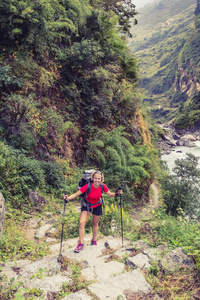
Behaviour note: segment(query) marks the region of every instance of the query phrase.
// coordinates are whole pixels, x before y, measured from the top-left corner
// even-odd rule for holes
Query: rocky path
[[[18,289],[14,299],[27,299],[22,295],[26,295],[27,291],[34,291],[34,300],[52,300],[56,299],[69,300],[118,300],[155,299],[159,299],[158,295],[152,292],[152,288],[146,279],[144,271],[148,269],[157,261],[163,270],[173,272],[184,265],[193,265],[192,259],[184,254],[181,248],[171,251],[162,244],[156,248],[152,248],[145,242],[140,240],[135,242],[125,239],[123,241],[123,248],[121,236],[98,237],[98,246],[90,246],[92,235],[86,235],[84,249],[79,253],[74,253],[74,249],[77,245],[79,238],[69,239],[63,242],[62,247],[61,257],[59,256],[60,252],[60,240],[53,239],[49,236],[54,230],[53,224],[55,223],[54,217],[49,214],[47,220],[35,219],[33,218],[28,221],[26,237],[32,240],[36,237],[39,242],[45,240],[50,244],[50,254],[43,258],[36,261],[31,261],[26,259],[15,261],[11,261],[0,264],[0,277],[4,279],[4,287],[9,286],[11,281]],[[152,185],[153,194],[151,198],[151,204],[143,209],[145,214],[150,214],[150,211],[158,205],[158,190],[155,184]],[[81,274],[78,278],[74,278],[73,273],[79,265]],[[72,293],[65,296],[63,286],[71,287]],[[142,215],[142,211],[138,215],[138,221]]]
[[[183,263],[192,265],[192,260],[184,254],[182,250],[170,251],[166,254],[162,255],[167,250],[163,245],[153,248],[143,241],[132,242],[126,239],[124,241],[124,247],[121,246],[121,237],[117,237],[113,236],[100,238],[97,246],[90,246],[91,236],[87,235],[85,239],[85,248],[79,253],[74,253],[74,248],[79,240],[75,239],[68,240],[63,243],[62,259],[58,259],[60,247],[60,242],[51,246],[51,254],[39,260],[34,262],[26,260],[11,261],[1,265],[1,275],[7,276],[7,285],[12,279],[14,284],[19,285],[21,294],[27,292],[27,289],[42,291],[42,295],[38,297],[35,296],[34,299],[56,299],[56,297],[62,290],[62,286],[72,283],[72,270],[70,266],[72,266],[78,263],[81,268],[81,278],[78,279],[85,283],[85,287],[78,291],[70,294],[63,297],[62,300],[95,300],[99,299],[104,300],[110,299],[111,300],[125,299],[129,300],[140,299],[159,299],[158,295],[152,293],[152,288],[145,278],[144,273],[145,269],[150,268],[151,264],[158,260],[165,270],[175,271],[178,268],[183,266]]]
[[[144,299],[159,299],[158,295],[152,292],[152,288],[144,276],[144,271],[157,261],[162,268],[167,271],[174,272],[184,264],[193,265],[192,259],[184,254],[180,248],[170,252],[163,244],[154,249],[143,241],[132,242],[125,238],[122,246],[122,238],[117,236],[103,237],[99,237],[97,246],[90,245],[91,239],[91,235],[85,236],[85,245],[83,250],[79,253],[74,253],[74,249],[78,242],[78,238],[65,240],[62,247],[62,254],[59,258],[60,248],[60,242],[55,243],[50,246],[50,254],[42,259],[33,262],[27,259],[15,261],[11,261],[1,264],[1,277],[7,278],[3,285],[9,285],[12,279],[14,285],[21,287],[20,288],[15,299],[25,299],[18,296],[26,294],[27,290],[38,291],[42,293],[40,296],[34,296],[34,299],[54,300],[59,295],[63,294],[63,286],[69,285],[73,286],[78,284],[73,279],[73,271],[78,265],[81,269],[81,276],[78,280],[78,283],[84,283],[80,290],[64,296],[58,299],[67,300],[114,300],[125,299],[129,300]]]

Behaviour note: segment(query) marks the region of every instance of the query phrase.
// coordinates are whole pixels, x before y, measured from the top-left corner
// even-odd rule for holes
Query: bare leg
[[[98,224],[100,217],[101,216],[93,215],[93,240],[96,241],[97,240],[98,228]]]
[[[80,216],[79,227],[79,240],[82,245],[84,242],[85,228],[85,224],[89,217],[91,213],[87,211],[82,211]]]

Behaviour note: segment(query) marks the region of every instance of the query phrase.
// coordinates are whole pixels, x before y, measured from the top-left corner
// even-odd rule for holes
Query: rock
[[[150,261],[150,263],[152,263],[161,259],[161,254],[162,256],[163,252],[168,250],[168,248],[167,247],[163,245],[159,245],[158,247],[154,248],[149,248],[144,250],[143,253],[148,256],[148,257]]]
[[[0,276],[6,275],[7,278],[4,284],[7,287],[10,283],[10,279],[14,277],[14,283],[16,287],[23,281],[23,285],[20,289],[21,293],[25,287],[29,289],[39,289],[43,292],[42,299],[46,300],[51,299],[58,293],[62,291],[62,285],[70,283],[72,279],[72,269],[68,266],[78,264],[81,269],[81,276],[88,281],[87,292],[85,289],[75,293],[66,296],[61,300],[89,300],[96,299],[105,300],[128,299],[126,300],[137,299],[141,294],[144,299],[160,299],[158,298],[152,298],[151,287],[143,275],[141,269],[146,269],[157,260],[160,267],[166,272],[173,272],[183,266],[193,266],[193,261],[191,257],[184,254],[181,247],[169,252],[162,257],[164,251],[168,250],[163,244],[155,248],[151,248],[148,244],[141,240],[134,242],[124,239],[124,247],[122,247],[122,241],[120,236],[100,237],[98,240],[98,246],[90,245],[92,236],[90,234],[85,236],[85,245],[83,250],[79,253],[74,253],[74,248],[77,244],[79,238],[70,239],[63,242],[63,248],[62,257],[66,263],[63,270],[58,260],[60,248],[60,242],[52,246],[53,253],[38,261],[22,260],[11,262],[2,263],[1,266]],[[128,272],[124,264],[124,258],[126,258],[126,264],[136,269]],[[89,282],[90,278],[95,282]]]
[[[118,250],[121,245],[121,238],[112,238],[103,238],[98,240],[98,246],[87,245],[85,242],[84,250],[79,253],[74,253],[74,250],[72,249],[64,251],[62,255],[74,260],[74,259],[79,262],[86,261],[88,267],[82,270],[82,275],[86,278],[90,280],[98,280],[100,281],[121,273],[124,271],[124,264],[116,261],[112,261],[105,263],[105,258],[107,258],[109,253],[113,249]],[[104,245],[106,241],[108,245],[109,243],[109,247],[107,250]],[[105,250],[105,256],[102,255]],[[131,242],[127,241],[127,244]],[[126,243],[126,239],[124,242]]]
[[[194,265],[194,263],[192,257],[187,255],[183,252],[182,248],[178,248],[176,249],[171,251],[164,255],[164,257],[160,260],[160,264],[163,270],[166,272],[174,273],[175,272],[183,266],[186,267],[193,267]]]
[[[181,140],[177,141],[177,146],[193,147],[196,147],[195,143],[194,143],[189,140],[183,139],[179,139]]]
[[[3,232],[5,217],[5,200],[2,193],[0,191],[0,234],[4,233]]]
[[[3,274],[7,277],[7,281],[10,282],[10,279],[13,278],[16,280],[17,279],[21,269],[32,261],[24,259],[26,260],[11,261],[5,263],[7,264],[1,264],[2,269],[2,273],[0,273],[1,275]]]
[[[131,244],[133,248],[137,250],[144,251],[145,249],[149,249],[150,247],[145,241],[139,240],[137,241],[136,241]]]
[[[177,142],[177,146],[184,146],[184,140],[178,140]]]
[[[94,299],[92,297],[88,295],[86,290],[81,290],[81,291],[68,295],[65,297],[60,300],[90,300]]]
[[[28,193],[29,198],[34,205],[37,206],[44,206],[42,205],[48,204],[48,201],[37,192],[32,190],[29,190],[29,195]]]
[[[107,279],[107,280],[96,283],[89,286],[89,290],[102,300],[108,299],[109,300],[116,300],[119,295],[121,295],[125,298],[124,292],[123,291],[127,289],[131,290],[132,292],[136,292],[140,291],[147,294],[151,291],[151,287],[139,270],[132,270],[134,271],[128,273],[124,273],[115,277]]]
[[[39,289],[44,291],[44,295],[43,293],[45,299],[48,299],[47,294],[47,293],[58,292],[61,290],[63,283],[68,283],[70,282],[70,278],[60,275],[62,274],[58,274],[50,277],[36,278],[29,279],[29,282],[28,280],[27,284],[30,289],[36,288],[34,289]]]
[[[35,232],[35,236],[40,239],[44,237],[46,233],[52,226],[51,224],[47,224],[41,227]]]
[[[196,140],[195,136],[194,136],[190,134],[188,134],[181,136],[180,139],[188,140],[192,141],[196,141]]]
[[[180,139],[180,135],[174,134],[173,135],[173,139],[175,140],[179,140]]]
[[[51,228],[47,231],[45,235],[48,236],[50,236],[55,233],[56,229],[57,228],[53,227]]]
[[[60,272],[60,265],[58,261],[57,262],[57,257],[48,256],[44,258],[34,262],[28,263],[20,269],[20,274],[21,278],[29,278],[39,272],[43,277],[49,275],[47,276],[52,276]]]
[[[41,218],[36,218],[38,219],[34,218],[30,218],[27,222],[27,226],[31,228],[36,228],[41,220]]]
[[[165,135],[167,136],[164,137],[167,144],[171,146],[176,146],[176,141],[169,136]]]
[[[110,279],[108,278],[113,277],[120,274],[124,271],[124,264],[116,261],[111,261],[107,263],[105,263],[104,258],[99,258],[94,261],[96,262],[92,264],[94,265],[89,264],[89,267],[85,269],[82,270],[82,276],[84,276],[87,280],[91,280],[100,281]]]
[[[47,238],[45,241],[48,243],[53,243],[57,242],[57,239],[53,238]]]
[[[47,218],[51,218],[53,214],[49,212],[45,212],[44,214]]]
[[[142,253],[140,253],[132,257],[130,257],[127,259],[126,260],[126,264],[130,266],[134,269],[137,267],[144,269],[146,269],[150,267],[149,259],[148,256]]]
[[[52,218],[54,219],[51,219],[45,222],[45,224],[52,224],[56,223],[56,219]]]

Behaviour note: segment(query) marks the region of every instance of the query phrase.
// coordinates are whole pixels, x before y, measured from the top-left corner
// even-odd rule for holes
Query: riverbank
[[[189,147],[187,148],[197,147],[197,141],[200,141],[200,124],[192,128],[184,129],[176,129],[171,122],[169,122],[165,124],[157,124],[163,129],[164,133],[163,135],[158,142],[158,148],[160,152],[160,155],[168,155],[178,146]]]

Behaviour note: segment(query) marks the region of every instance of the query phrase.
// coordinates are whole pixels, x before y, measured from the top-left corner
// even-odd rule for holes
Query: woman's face
[[[101,182],[101,174],[96,173],[95,175],[94,173],[93,179],[93,183],[95,186],[99,186]]]

